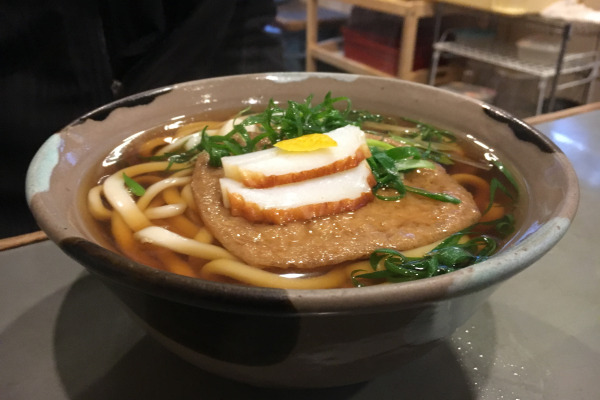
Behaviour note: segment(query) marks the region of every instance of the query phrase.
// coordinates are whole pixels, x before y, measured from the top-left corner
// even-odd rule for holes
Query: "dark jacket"
[[[178,82],[209,77],[243,73],[274,71],[283,69],[281,44],[278,38],[263,29],[274,20],[276,9],[273,0],[96,0],[5,0],[0,3],[0,130],[3,144],[0,148],[0,238],[36,230],[24,201],[24,180],[28,163],[46,138],[82,114],[122,96]]]

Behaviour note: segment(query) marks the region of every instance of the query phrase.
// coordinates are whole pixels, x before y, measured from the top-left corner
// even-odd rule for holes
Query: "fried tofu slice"
[[[480,213],[470,194],[440,167],[433,169],[422,169],[406,174],[405,184],[434,192],[443,192],[461,199],[461,204],[445,203],[409,193],[403,199],[396,201],[386,201],[375,199],[358,210],[281,225],[251,222],[241,216],[235,216],[223,204],[219,180],[224,177],[223,169],[207,166],[207,155],[201,155],[196,164],[192,181],[192,188],[196,205],[204,223],[221,245],[248,264],[261,267],[310,269],[337,264],[346,261],[368,258],[371,253],[378,248],[391,248],[402,251],[432,243],[473,224],[480,218]]]

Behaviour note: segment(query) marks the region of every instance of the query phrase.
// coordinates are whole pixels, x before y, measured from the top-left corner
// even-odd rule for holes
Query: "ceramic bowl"
[[[432,87],[394,79],[330,73],[279,73],[224,77],[178,84],[125,98],[87,114],[49,138],[32,161],[27,178],[28,202],[40,226],[59,247],[104,282],[120,299],[130,314],[144,326],[148,333],[173,352],[201,368],[224,377],[261,386],[298,387],[326,387],[364,381],[417,358],[464,323],[499,284],[535,262],[564,235],[576,211],[579,191],[576,176],[564,154],[547,138],[523,122],[494,107]],[[520,176],[522,195],[518,216],[518,231],[507,247],[487,261],[444,275],[419,281],[359,288],[316,290],[281,290],[212,282],[180,276],[138,264],[111,250],[86,211],[85,198],[101,160],[133,134],[157,126],[177,116],[244,109],[247,105],[265,105],[270,98],[281,101],[305,99],[310,94],[322,99],[328,91],[351,99],[355,108],[373,110],[388,115],[403,115],[482,139]]]

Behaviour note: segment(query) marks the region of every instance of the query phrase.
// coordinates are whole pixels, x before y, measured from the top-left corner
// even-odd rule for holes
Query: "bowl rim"
[[[159,270],[130,260],[124,256],[101,247],[102,257],[114,264],[109,267],[115,269],[106,275],[101,268],[91,268],[92,272],[102,275],[109,280],[181,302],[193,304],[210,302],[216,307],[221,304],[228,308],[234,305],[252,311],[258,305],[269,308],[282,299],[288,299],[303,312],[315,313],[384,309],[408,306],[424,302],[432,302],[474,292],[496,284],[519,272],[541,257],[564,235],[577,209],[579,190],[575,172],[566,156],[559,159],[562,168],[569,177],[567,190],[575,197],[575,201],[565,201],[560,209],[555,210],[554,215],[559,214],[567,217],[551,219],[545,228],[532,233],[517,245],[503,250],[486,261],[444,275],[413,281],[356,288],[314,289],[284,289],[257,287],[208,281]],[[497,119],[508,123],[521,125],[557,154],[564,154],[560,148],[538,130],[503,110],[477,100],[427,85],[391,78],[328,72],[276,72],[226,76],[188,81],[145,91],[122,98],[97,108],[78,118],[62,129],[58,133],[80,124],[89,119],[102,119],[114,109],[139,103],[168,92],[208,83],[238,79],[270,79],[293,80],[313,78],[325,78],[348,81],[363,79],[391,82],[395,85],[417,85],[450,97],[460,98],[477,104]],[[45,226],[48,236],[68,254],[89,269],[88,260],[64,241],[64,235],[50,226]],[[27,180],[41,161],[35,156],[30,166]],[[538,246],[536,252],[525,251],[532,245]]]

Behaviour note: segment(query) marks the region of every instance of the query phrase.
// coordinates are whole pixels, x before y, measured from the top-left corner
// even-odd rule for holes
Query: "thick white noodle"
[[[186,150],[189,150],[201,143],[202,137],[202,130],[182,137],[176,138],[170,143],[166,145],[156,152],[156,155],[163,155],[170,152],[175,152],[182,148]],[[206,132],[209,135],[215,135],[221,131],[215,129],[211,130],[207,129]]]
[[[208,260],[223,259],[237,260],[237,258],[223,248],[215,245],[198,242],[192,239],[187,238],[160,227],[154,226],[150,226],[135,233],[134,237],[143,243],[148,243],[169,249],[176,252]]]
[[[188,206],[183,203],[177,203],[175,204],[169,204],[161,206],[155,207],[147,208],[144,213],[149,219],[161,219],[168,218],[183,214]]]
[[[226,135],[232,131],[234,127],[234,125],[242,123],[242,122],[253,114],[248,114],[250,115],[237,116],[224,122],[220,129],[214,133],[222,136]],[[253,133],[258,132],[258,125],[247,125],[245,127],[247,132]]]
[[[175,186],[181,186],[186,185],[191,182],[191,177],[187,176],[183,177],[169,177],[155,183],[147,188],[143,196],[140,197],[137,202],[137,206],[142,210],[146,209],[155,196],[164,190],[170,187]]]
[[[192,134],[176,138],[170,143],[166,145],[156,152],[156,155],[162,155],[170,152],[174,152],[186,145],[189,140],[196,135],[196,136],[200,136],[200,131]]]
[[[181,189],[181,196],[185,201],[186,202],[188,207],[195,211],[195,206],[192,189],[191,190],[191,185],[188,184]]]
[[[98,185],[90,190],[88,193],[88,208],[93,217],[98,220],[110,220],[112,215],[112,211],[106,208],[103,203],[102,199],[103,187],[102,185]]]
[[[206,276],[219,275],[229,277],[238,281],[261,287],[267,287],[293,289],[312,289],[340,287],[349,278],[345,268],[332,270],[322,275],[295,279],[291,279],[272,272],[259,269],[241,262],[221,259],[211,261],[204,265],[201,273]]]
[[[189,139],[185,142],[183,146],[185,150],[189,150],[199,145],[202,139],[202,132],[198,132],[187,136]],[[215,130],[207,130],[207,134],[211,135],[209,134],[216,132]]]
[[[166,162],[151,162],[128,167],[117,172],[107,178],[103,185],[104,194],[107,200],[113,208],[116,211],[121,215],[125,222],[134,232],[151,225],[150,221],[138,207],[125,185],[123,175],[124,173],[129,177],[133,177],[145,173],[165,170],[170,163]]]
[[[201,227],[196,235],[193,239],[199,242],[207,243],[211,243],[214,239],[214,237],[206,227]]]

